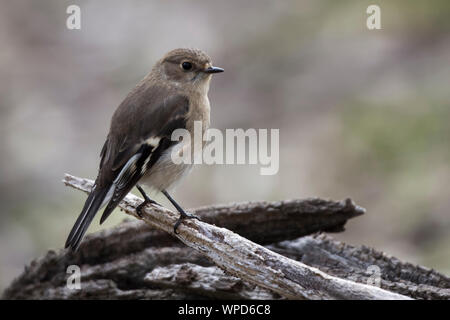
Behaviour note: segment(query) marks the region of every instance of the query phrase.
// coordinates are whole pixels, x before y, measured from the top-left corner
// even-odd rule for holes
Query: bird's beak
[[[217,67],[211,66],[204,70],[204,73],[211,74],[215,73],[219,73],[224,72],[224,69]]]

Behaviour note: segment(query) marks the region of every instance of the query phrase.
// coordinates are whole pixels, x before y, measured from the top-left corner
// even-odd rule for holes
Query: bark
[[[150,205],[144,216],[145,222],[166,231],[151,230],[147,225],[139,221],[127,221],[116,228],[88,236],[76,255],[61,249],[58,253],[50,251],[46,256],[33,262],[17,280],[5,291],[4,298],[44,298],[51,299],[58,298],[169,299],[204,298],[253,299],[263,298],[318,299],[346,298],[353,299],[399,299],[408,297],[430,299],[449,299],[450,279],[432,270],[403,262],[366,247],[353,247],[337,242],[326,236],[303,237],[297,240],[273,243],[265,248],[226,230],[193,220],[181,224],[179,239],[194,249],[187,248],[169,234],[178,215],[166,209]],[[363,210],[350,201],[336,202],[314,199],[269,203],[265,202],[213,207],[194,210],[205,221],[216,223],[228,228],[237,228],[244,237],[266,245],[273,239],[280,241],[322,230],[341,230],[347,219],[362,214]],[[82,290],[69,290],[66,285],[66,267],[72,264],[81,265],[82,277]],[[90,188],[90,181],[67,176],[65,182],[86,191]],[[141,201],[130,194],[121,205],[129,213],[134,214],[134,208]],[[279,229],[290,223],[299,225],[298,230],[291,227],[284,238]],[[258,233],[258,228],[252,228],[252,220],[264,227],[267,234],[262,238]],[[276,221],[278,228],[268,228],[264,226],[264,219]],[[248,224],[244,229],[239,222]],[[367,283],[378,285],[383,289],[372,286]],[[325,223],[328,218],[334,223]],[[266,211],[273,212],[274,218]]]
[[[334,276],[354,281],[378,286],[384,289],[417,299],[450,299],[450,278],[432,269],[402,261],[394,257],[366,246],[351,246],[335,240],[328,236],[321,234],[314,236],[308,236],[292,241],[286,241],[268,246],[269,249],[290,258],[318,268],[327,273]]]
[[[215,266],[205,267],[189,263],[180,264],[170,265],[166,267],[157,267],[145,276],[145,281],[149,284],[164,288],[176,290],[182,287],[184,291],[205,296],[209,298],[218,299],[276,299],[280,297],[268,290],[247,283],[236,277],[227,275],[221,270]]]

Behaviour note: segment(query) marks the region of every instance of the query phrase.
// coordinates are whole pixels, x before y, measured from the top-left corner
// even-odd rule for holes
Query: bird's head
[[[212,66],[210,57],[200,50],[194,49],[176,49],[167,53],[155,66],[161,77],[165,80],[170,82],[174,82],[180,85],[194,88],[199,87],[208,86],[212,74],[225,71],[221,68]]]

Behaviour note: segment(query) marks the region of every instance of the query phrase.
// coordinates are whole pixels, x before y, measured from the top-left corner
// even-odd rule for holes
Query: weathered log
[[[354,205],[350,200],[342,201],[333,201],[318,199],[307,199],[305,200],[290,200],[278,202],[251,202],[236,204],[205,207],[191,210],[196,214],[202,217],[203,221],[219,225],[228,229],[238,228],[240,235],[263,244],[290,239],[320,231],[342,230],[346,220],[364,213],[364,209]],[[65,285],[65,270],[68,265],[79,265],[100,266],[99,270],[111,270],[107,262],[122,261],[124,257],[128,257],[150,248],[158,248],[176,246],[184,246],[178,239],[165,232],[157,230],[140,220],[131,219],[114,228],[88,235],[81,245],[78,252],[74,254],[69,251],[55,253],[50,251],[46,259],[39,259],[26,268],[26,272],[17,279],[14,285],[9,288],[10,297],[32,298],[31,290],[24,292],[20,290],[15,292],[14,288],[29,287],[30,284],[39,285],[50,279],[61,279],[50,284],[55,287]],[[118,280],[120,286],[125,282],[132,282],[133,278],[138,279],[158,264],[163,265],[170,262],[171,254],[163,254],[174,249],[169,248],[155,251],[139,259],[147,265],[130,260],[128,265],[141,265],[143,270],[133,269],[137,273],[129,272],[126,280]],[[78,180],[77,188],[88,193],[90,187],[89,180]],[[171,263],[183,263],[191,260],[183,260],[186,254],[178,253],[179,259]],[[267,228],[264,224],[264,218],[278,226],[277,228]],[[209,265],[209,261],[203,256],[194,254],[205,265]],[[105,279],[109,276],[106,271],[97,273],[98,278]],[[83,297],[78,295],[70,293],[70,297]],[[118,262],[113,262],[112,265],[123,266]],[[260,229],[264,230],[264,236],[260,236]],[[86,271],[88,275],[94,272]],[[42,296],[38,294],[36,298]],[[63,276],[56,277],[59,274]]]
[[[239,278],[227,275],[221,270],[215,266],[205,267],[189,263],[170,265],[166,267],[157,267],[145,276],[145,281],[149,284],[164,288],[176,290],[205,296],[210,298],[217,299],[278,299],[279,296],[267,290],[245,282]]]
[[[316,236],[308,236],[292,241],[286,241],[268,246],[268,248],[283,255],[317,268],[331,275],[363,283],[376,285],[384,289],[408,296],[417,299],[450,299],[450,278],[434,270],[402,261],[377,250],[364,246],[351,246],[335,240],[328,236],[321,234]]]
[[[179,240],[206,256],[229,274],[237,276],[243,280],[262,287],[277,293],[283,297],[293,299],[330,299],[335,298],[358,299],[403,299],[407,297],[375,287],[331,276],[321,271],[275,253],[240,236],[226,229],[216,227],[200,221],[189,220],[183,223],[179,229],[180,234],[176,235]],[[142,219],[147,223],[159,229],[173,234],[172,228],[178,217],[176,213],[164,208],[154,205],[147,206],[143,212]],[[137,205],[141,203],[141,199],[129,194],[120,205],[128,214],[135,215]],[[65,183],[78,188],[88,190],[93,183],[89,180],[66,176]]]
[[[242,287],[234,287],[232,291],[219,289],[215,292],[202,292],[200,287],[193,291],[188,282],[179,282],[177,288],[168,289],[169,286],[155,283],[150,287],[144,278],[156,268],[189,263],[198,266],[210,267],[222,272],[196,250],[176,244],[171,247],[150,246],[139,251],[114,258],[101,257],[97,262],[90,255],[85,260],[83,256],[78,256],[77,263],[81,266],[82,275],[81,290],[71,290],[66,287],[67,274],[66,269],[68,265],[74,264],[73,256],[62,249],[58,253],[51,251],[45,256],[36,260],[27,267],[25,271],[5,292],[4,298],[13,299],[83,299],[87,298],[96,299],[195,299],[216,298],[237,299],[242,298],[248,293],[242,293],[236,289],[251,285],[242,280]],[[403,262],[370,248],[350,246],[322,234],[315,236],[307,236],[294,241],[286,241],[268,246],[272,250],[312,266],[333,275],[363,283],[374,282],[383,288],[409,296],[416,299],[450,299],[450,278],[433,270]],[[122,223],[115,228],[90,235],[86,240],[86,246],[93,250],[105,253],[105,247],[110,248],[112,243],[116,244],[116,235],[126,229],[133,229],[133,225],[143,223],[138,221]],[[379,267],[380,283],[375,280],[376,273],[371,266]],[[118,244],[120,252],[124,252],[121,247],[127,247],[126,239]],[[247,298],[257,299],[257,296]],[[104,239],[101,243],[98,238]]]

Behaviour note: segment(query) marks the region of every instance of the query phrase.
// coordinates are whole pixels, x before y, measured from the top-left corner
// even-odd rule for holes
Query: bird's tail
[[[98,211],[104,204],[108,193],[108,188],[94,188],[89,195],[80,214],[73,227],[69,235],[65,244],[65,248],[70,247],[73,251],[77,250],[84,235],[92,221],[95,215]]]

